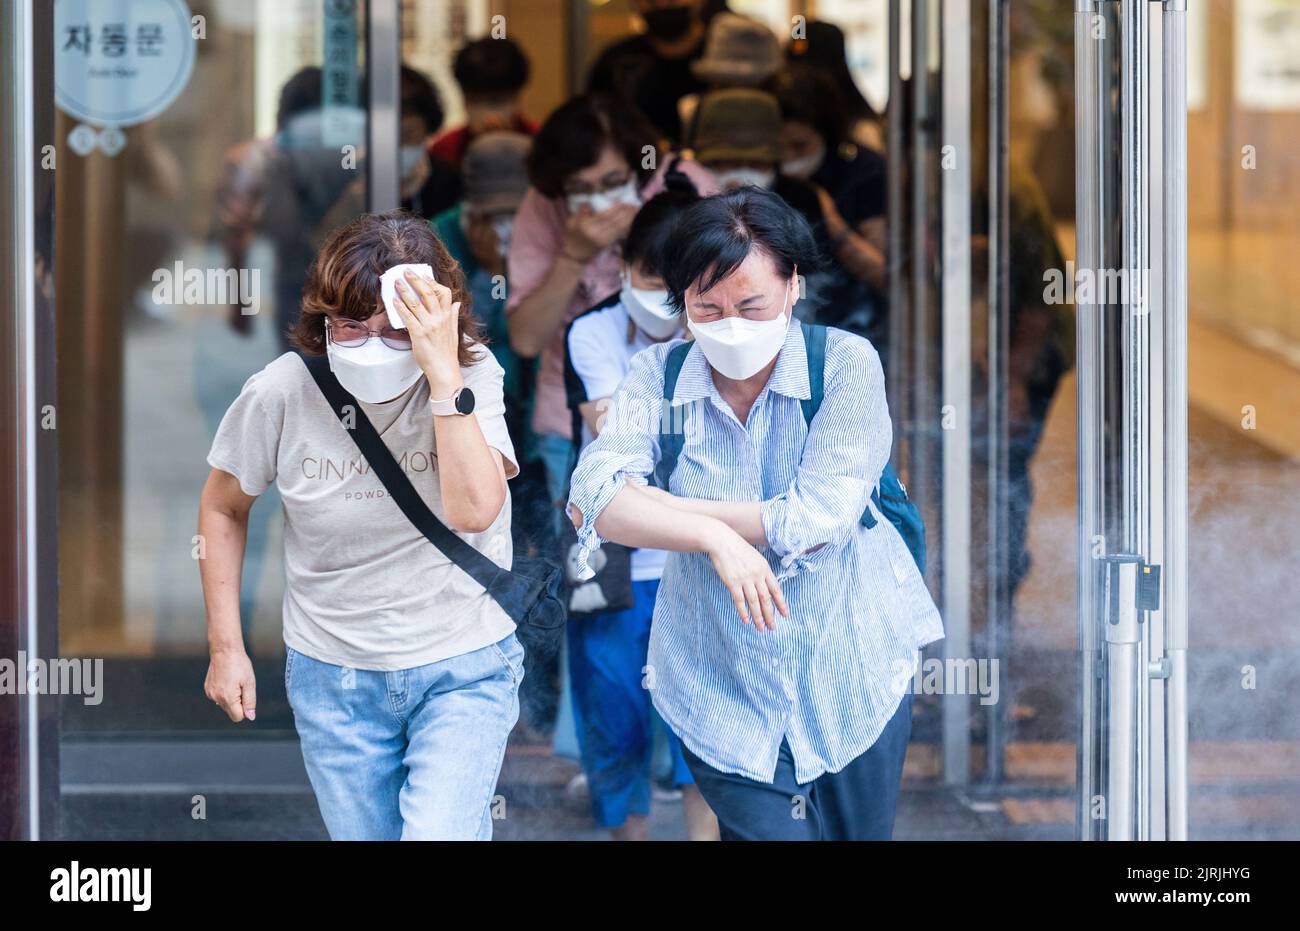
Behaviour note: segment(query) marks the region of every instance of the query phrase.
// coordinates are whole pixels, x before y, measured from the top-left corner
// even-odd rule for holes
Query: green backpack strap
[[[669,351],[665,364],[663,395],[658,438],[660,458],[655,470],[655,485],[664,490],[668,490],[670,479],[684,445],[685,437],[679,418],[675,418],[672,404],[679,375],[689,352],[694,344],[688,341],[674,347]]]

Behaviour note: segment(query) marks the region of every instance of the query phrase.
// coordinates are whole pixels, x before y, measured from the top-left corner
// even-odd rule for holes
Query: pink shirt
[[[509,288],[506,311],[510,315],[524,299],[544,281],[561,250],[567,216],[565,198],[548,198],[529,187],[516,215],[508,260]],[[564,329],[562,325],[552,335],[541,355],[538,368],[532,427],[535,432],[554,434],[571,439],[571,415],[567,406],[563,369]],[[565,314],[565,324],[619,289],[621,244],[616,244],[599,253],[587,264]],[[679,169],[694,182],[699,193],[705,196],[717,193],[718,185],[713,175],[699,163],[683,158]],[[661,191],[671,156],[656,172],[641,193],[643,203]]]

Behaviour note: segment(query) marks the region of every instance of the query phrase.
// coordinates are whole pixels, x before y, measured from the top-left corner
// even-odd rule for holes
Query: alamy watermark
[[[156,304],[164,306],[188,305],[211,306],[227,306],[238,304],[243,315],[256,315],[260,308],[260,268],[219,268],[185,267],[182,261],[177,260],[172,268],[159,268],[154,271],[152,298]]]
[[[48,660],[37,657],[29,657],[26,652],[19,650],[16,659],[0,658],[0,695],[82,695],[84,705],[95,706],[103,701],[103,660],[99,658],[57,658]]]
[[[1145,314],[1150,290],[1150,269],[1100,268],[1078,268],[1071,259],[1064,270],[1053,268],[1044,271],[1044,304],[1051,305],[1073,304],[1080,305],[1128,305],[1134,313]]]

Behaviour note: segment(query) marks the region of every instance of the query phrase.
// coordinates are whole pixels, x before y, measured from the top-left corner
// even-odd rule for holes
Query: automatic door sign
[[[98,127],[130,127],[149,120],[164,112],[184,90],[194,67],[195,44],[190,11],[184,0],[55,0],[55,96],[58,107],[76,119]],[[106,150],[120,142],[111,133]]]

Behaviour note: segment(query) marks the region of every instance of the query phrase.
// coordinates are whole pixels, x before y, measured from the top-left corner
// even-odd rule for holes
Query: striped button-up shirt
[[[761,632],[741,623],[731,598],[705,553],[670,553],[655,605],[646,679],[656,710],[693,753],[718,770],[771,783],[782,739],[788,741],[800,784],[842,768],[874,744],[910,686],[919,648],[944,636],[939,613],[899,532],[873,507],[877,524],[868,530],[859,521],[891,452],[892,434],[879,355],[866,339],[831,329],[826,344],[824,399],[809,428],[799,402],[811,396],[802,328],[792,324],[770,379],[742,424],[717,390],[702,350],[692,346],[681,370],[672,400],[686,439],[668,490],[679,497],[758,502],[769,548],[762,550],[781,583],[791,617],[777,615],[775,632]],[[570,502],[585,517],[579,536],[579,568],[602,541],[594,524],[626,482],[646,484],[660,455],[658,444],[666,355],[679,340],[649,348],[636,356],[607,413],[601,435],[584,451],[573,475]]]

